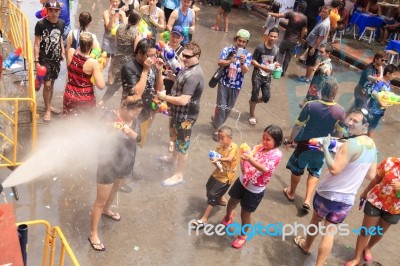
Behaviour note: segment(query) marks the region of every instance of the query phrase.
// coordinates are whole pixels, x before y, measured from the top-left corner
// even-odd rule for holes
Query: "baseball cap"
[[[236,37],[238,37],[242,38],[248,41],[250,37],[250,35],[249,31],[248,31],[244,29],[241,29],[237,32]]]
[[[180,26],[174,26],[172,29],[171,33],[175,33],[179,35],[180,37],[184,37],[184,31],[182,27]]]
[[[53,2],[47,1],[45,5],[46,8],[59,9],[61,9],[61,6],[59,2],[58,1],[51,3]]]

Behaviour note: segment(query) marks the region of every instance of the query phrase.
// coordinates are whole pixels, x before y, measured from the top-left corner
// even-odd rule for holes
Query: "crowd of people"
[[[219,78],[215,112],[211,119],[214,132],[212,138],[219,143],[215,150],[221,156],[210,159],[216,168],[206,183],[207,207],[203,215],[193,223],[195,230],[204,229],[214,205],[228,206],[221,223],[227,226],[232,223],[236,206],[240,203],[242,225],[251,224],[251,214],[256,211],[264,195],[265,188],[282,159],[281,143],[289,150],[294,144],[295,148],[285,167],[291,172],[290,186],[283,188],[284,198],[294,203],[296,190],[304,171],[308,171],[307,186],[302,206],[305,212],[314,209],[310,224],[317,225],[325,218],[325,226],[342,223],[355,202],[358,190],[365,178],[373,180],[361,195],[366,202],[363,226],[381,226],[385,231],[400,220],[400,202],[398,197],[400,188],[399,158],[387,158],[377,167],[377,150],[373,141],[374,131],[385,112],[387,104],[378,93],[391,91],[390,81],[395,78],[399,70],[397,66],[385,64],[385,55],[379,52],[362,73],[354,92],[355,108],[347,112],[335,100],[339,88],[330,59],[332,48],[328,42],[333,16],[337,27],[340,7],[346,6],[343,1],[333,1],[331,6],[324,5],[322,1],[311,1],[303,12],[289,11],[284,14],[271,13],[271,17],[288,19],[288,26],[282,42],[277,46],[280,30],[275,27],[265,29],[263,40],[252,53],[246,49],[251,33],[245,29],[239,29],[233,40],[233,44],[222,49],[217,64],[222,70]],[[88,240],[94,250],[105,251],[106,247],[100,239],[97,229],[101,216],[120,222],[121,215],[110,208],[118,190],[129,192],[130,188],[122,181],[132,175],[138,142],[143,145],[156,113],[153,107],[155,99],[166,102],[169,108],[169,155],[159,158],[162,162],[176,165],[174,174],[162,182],[165,187],[182,183],[189,150],[192,130],[199,116],[201,100],[205,79],[200,63],[201,47],[191,39],[195,31],[196,13],[192,10],[193,0],[182,0],[179,7],[175,1],[164,1],[164,9],[157,7],[155,0],[150,0],[144,5],[131,1],[110,0],[110,7],[103,12],[104,32],[102,43],[98,43],[96,36],[87,30],[92,16],[87,12],[82,12],[79,17],[80,27],[71,31],[60,15],[65,6],[54,0],[43,3],[49,15],[37,22],[35,29],[34,55],[36,67],[43,66],[47,68],[43,91],[45,109],[44,122],[51,122],[51,114],[57,111],[51,105],[54,83],[58,76],[62,59],[66,56],[68,74],[63,103],[63,114],[86,113],[106,103],[122,86],[122,95],[119,106],[105,113],[102,118],[116,137],[115,150],[107,161],[103,155],[97,170],[97,195],[91,214],[91,230]],[[234,144],[232,129],[224,125],[238,98],[246,74],[253,65],[251,96],[249,100],[250,125],[257,125],[255,113],[256,104],[270,102],[271,76],[273,71],[282,67],[284,77],[298,42],[305,44],[306,72],[298,81],[310,83],[310,88],[300,104],[301,110],[290,135],[284,139],[282,129],[276,125],[268,125],[263,132],[261,144],[251,148]],[[366,262],[372,260],[371,249],[382,238],[360,235],[357,241],[355,258],[345,265],[359,265],[362,254]],[[166,28],[171,34],[167,44],[180,67],[168,66],[169,55],[161,52],[155,42],[157,34]],[[333,245],[333,234],[324,234],[318,250],[317,265],[324,265]],[[91,51],[99,47],[106,52],[110,62],[107,82],[105,82],[99,61],[90,57]],[[293,240],[303,253],[309,255],[316,234],[297,236]],[[218,30],[221,14],[225,20],[224,31],[228,30],[229,1],[222,1],[214,30]],[[238,235],[231,245],[240,249],[246,242],[246,235]],[[144,36],[138,26],[143,19],[149,26],[150,36]],[[103,98],[97,103],[93,87],[106,90]],[[329,169],[320,183],[319,179],[324,163]],[[309,141],[316,138],[317,144],[312,146]],[[239,165],[242,170],[238,178],[236,174]],[[231,196],[229,200],[223,198],[226,192]],[[336,143],[336,149],[332,150],[332,142]],[[316,21],[317,13],[321,19]]]

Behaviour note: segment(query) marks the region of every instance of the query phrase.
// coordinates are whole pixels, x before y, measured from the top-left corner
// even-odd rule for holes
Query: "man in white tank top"
[[[314,213],[309,225],[324,226],[319,228],[319,232],[323,234],[319,247],[316,265],[324,265],[326,260],[330,253],[333,245],[333,239],[338,229],[335,225],[343,222],[354,203],[356,194],[364,179],[364,178],[373,179],[376,174],[376,168],[377,152],[374,141],[367,136],[368,128],[368,114],[366,109],[353,111],[347,118],[346,123],[350,137],[341,145],[336,141],[339,146],[334,157],[332,157],[329,146],[333,146],[330,135],[322,140],[322,149],[328,170],[318,187],[313,201]],[[305,238],[297,235],[294,241],[303,253],[308,255],[311,254],[311,246],[316,236],[316,227],[309,226],[309,234]],[[325,217],[325,223],[321,222]]]

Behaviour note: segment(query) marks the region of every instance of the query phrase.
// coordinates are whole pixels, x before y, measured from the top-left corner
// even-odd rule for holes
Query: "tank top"
[[[364,143],[364,136],[355,138],[362,147],[361,155],[355,161],[351,162],[344,168],[342,172],[334,176],[328,171],[324,179],[320,183],[317,189],[317,193],[328,200],[340,202],[350,205],[354,205],[355,196],[365,177],[371,165],[375,160],[377,152],[375,144],[368,144]]]
[[[95,105],[95,97],[93,87],[93,85],[90,80],[92,74],[87,74],[83,72],[83,67],[84,63],[89,59],[85,57],[76,53],[75,53],[70,64],[68,66],[68,80],[65,91],[64,97],[68,97],[71,102],[94,101]]]

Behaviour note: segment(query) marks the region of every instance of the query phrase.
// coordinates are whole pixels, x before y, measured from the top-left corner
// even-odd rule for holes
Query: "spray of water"
[[[113,134],[106,130],[105,125],[96,118],[89,119],[62,120],[61,122],[52,122],[51,126],[45,128],[44,133],[41,137],[36,151],[19,167],[15,170],[2,183],[3,187],[11,187],[40,178],[47,177],[52,174],[63,173],[78,173],[89,167],[96,167],[98,159],[98,149],[106,149],[112,151],[113,147],[104,144],[110,143],[110,138]]]

